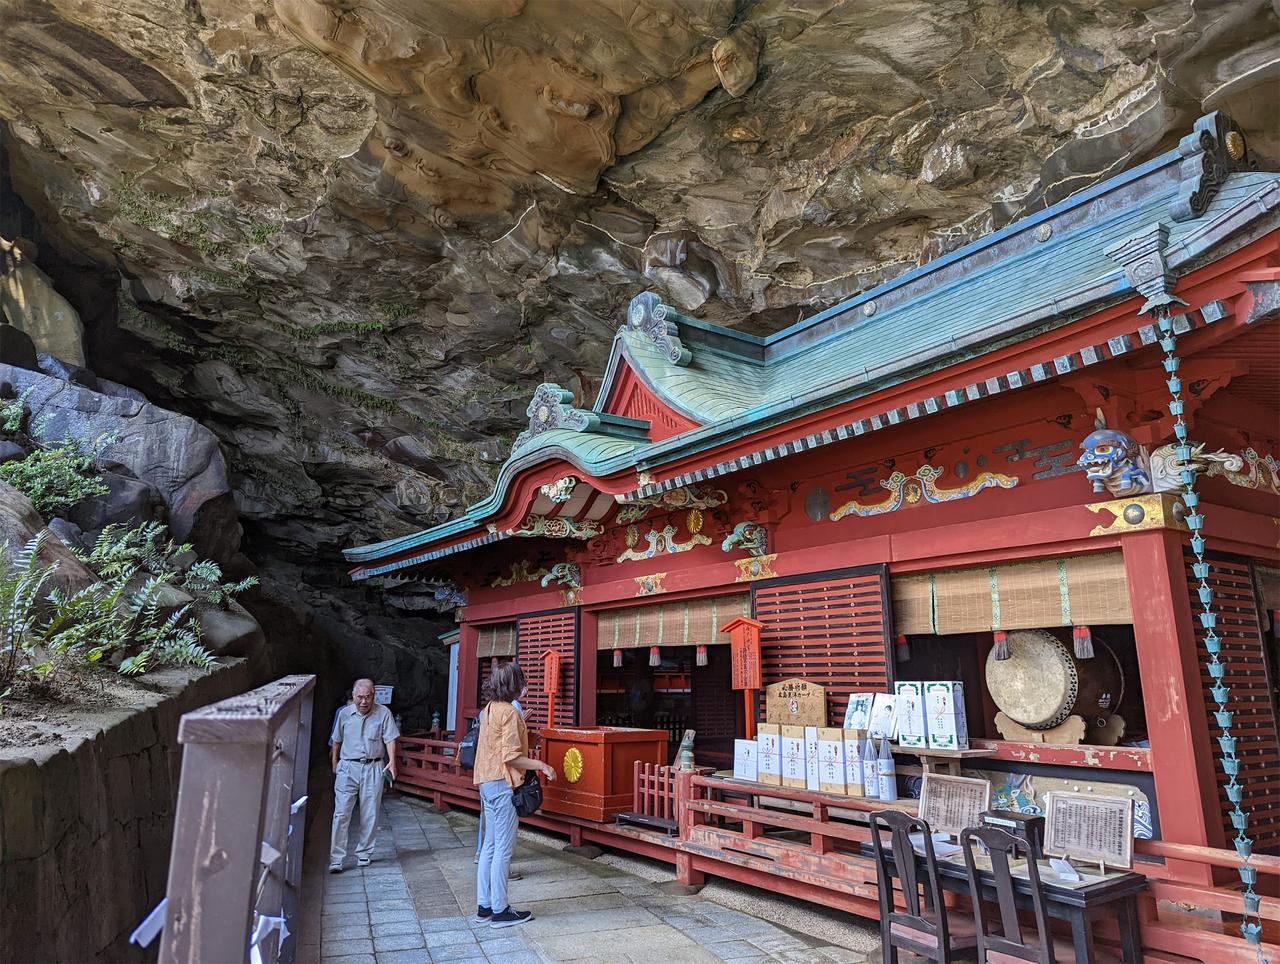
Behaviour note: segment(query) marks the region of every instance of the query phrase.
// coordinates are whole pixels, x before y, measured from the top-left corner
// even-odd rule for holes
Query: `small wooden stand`
[[[962,750],[931,749],[927,747],[906,747],[895,745],[890,748],[894,754],[913,755],[920,759],[923,773],[937,773],[960,777],[964,761],[992,757],[999,751],[994,748],[977,748]]]
[[[995,715],[995,724],[1004,739],[1015,742],[1078,745],[1084,741],[1086,726],[1084,719],[1075,715],[1070,716],[1064,723],[1050,729],[1041,730],[1031,729],[1018,724],[1001,711]]]

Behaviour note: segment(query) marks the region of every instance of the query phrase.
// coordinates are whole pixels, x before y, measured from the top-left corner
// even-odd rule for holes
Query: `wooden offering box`
[[[598,822],[612,822],[618,813],[633,809],[634,761],[665,765],[668,759],[666,731],[621,727],[595,726],[590,727],[543,729],[540,758],[556,770],[557,780],[543,783],[543,811],[577,817]]]

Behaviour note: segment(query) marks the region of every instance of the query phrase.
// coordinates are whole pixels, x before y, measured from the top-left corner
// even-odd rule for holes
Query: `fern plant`
[[[132,528],[121,524],[112,524],[102,530],[91,549],[74,551],[77,557],[105,578],[114,578],[127,574],[131,576],[139,571],[144,570],[171,582],[177,574],[178,568],[174,557],[193,549],[189,543],[177,544],[166,537],[167,527],[161,522],[148,522]]]
[[[0,684],[10,683],[19,673],[29,669],[30,665],[23,661],[31,658],[34,650],[37,607],[43,587],[56,569],[56,565],[40,565],[38,557],[47,533],[43,531],[25,545],[23,549],[11,563],[5,559],[7,571],[0,584]]]
[[[14,435],[22,432],[26,413],[26,402],[34,389],[34,385],[26,389],[14,399],[0,401],[0,426],[6,434]]]
[[[222,570],[214,561],[202,560],[192,565],[185,575],[181,584],[183,588],[200,598],[222,608],[231,597],[258,584],[257,576],[250,576],[233,583],[222,583]]]
[[[95,455],[74,440],[67,437],[60,445],[35,449],[22,459],[7,462],[0,466],[0,479],[15,487],[26,496],[41,515],[48,518],[62,509],[94,496],[106,494],[110,491],[93,467]]]

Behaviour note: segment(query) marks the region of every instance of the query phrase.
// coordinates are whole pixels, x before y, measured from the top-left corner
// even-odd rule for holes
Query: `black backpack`
[[[460,767],[465,770],[469,771],[474,769],[477,746],[480,730],[480,719],[478,716],[467,731],[459,745],[458,760]]]

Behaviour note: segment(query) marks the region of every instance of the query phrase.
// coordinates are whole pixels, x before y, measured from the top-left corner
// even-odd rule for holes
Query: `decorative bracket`
[[[1178,150],[1183,159],[1180,164],[1178,197],[1172,208],[1173,220],[1180,222],[1192,219],[1203,213],[1227,176],[1234,173],[1256,169],[1256,163],[1250,156],[1244,136],[1234,121],[1220,111],[1200,117],[1192,131],[1179,142]]]
[[[689,365],[692,360],[692,353],[682,345],[676,320],[682,318],[675,309],[661,302],[658,296],[651,292],[644,292],[632,299],[628,310],[626,326],[631,330],[644,334],[663,354],[671,364],[683,367]]]
[[[1178,279],[1167,263],[1164,252],[1168,241],[1168,228],[1162,223],[1156,223],[1142,233],[1134,235],[1105,249],[1106,255],[1123,266],[1127,280],[1146,300],[1138,314],[1144,314],[1157,308],[1172,305],[1186,305],[1186,302],[1171,293]]]

